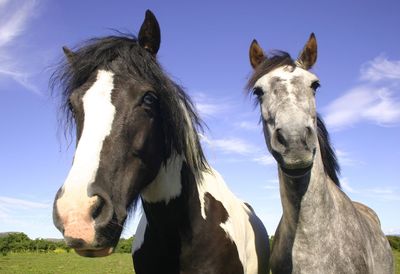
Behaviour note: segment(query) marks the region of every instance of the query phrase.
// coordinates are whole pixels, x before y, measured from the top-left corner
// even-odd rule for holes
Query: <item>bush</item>
[[[115,249],[115,252],[118,253],[131,253],[131,249],[133,241],[133,237],[126,239],[121,238],[118,243]]]
[[[60,254],[67,253],[67,250],[60,248],[56,248],[53,252],[56,254]]]
[[[391,247],[392,247],[392,249],[400,251],[400,236],[387,236],[387,238]]]
[[[3,255],[7,255],[7,253],[12,252],[51,252],[57,249],[62,249],[69,253],[70,248],[66,246],[65,242],[61,240],[59,241],[55,241],[38,238],[39,239],[31,240],[25,233],[9,233],[4,236],[0,237],[0,251]]]

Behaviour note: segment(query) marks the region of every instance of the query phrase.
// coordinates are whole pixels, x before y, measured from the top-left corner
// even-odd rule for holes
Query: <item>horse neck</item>
[[[287,228],[294,231],[298,228],[299,224],[308,224],[313,227],[313,221],[320,222],[325,219],[324,216],[327,216],[329,212],[333,207],[333,203],[328,184],[330,179],[325,173],[320,151],[319,146],[318,146],[311,171],[306,176],[299,178],[291,178],[284,174],[280,168],[279,169],[280,192],[283,210],[283,222],[285,222]],[[301,223],[303,220],[307,220],[305,222]]]
[[[141,194],[143,208],[149,225],[161,233],[174,234],[179,231],[185,231],[189,228],[188,225],[189,219],[193,212],[191,200],[195,197],[196,185],[196,181],[195,177],[190,169],[180,156],[175,156],[168,161],[166,166],[162,166],[156,178]]]

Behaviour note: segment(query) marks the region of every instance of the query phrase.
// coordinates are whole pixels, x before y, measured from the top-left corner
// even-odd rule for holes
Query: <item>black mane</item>
[[[161,116],[163,120],[163,129],[166,137],[165,144],[167,158],[173,150],[184,156],[190,168],[195,174],[203,170],[207,169],[208,165],[201,147],[197,130],[203,130],[203,123],[199,117],[192,102],[181,87],[168,78],[155,58],[139,45],[137,38],[132,35],[121,34],[117,36],[110,36],[91,39],[79,46],[68,59],[61,62],[50,79],[50,85],[53,90],[57,87],[61,87],[61,104],[60,109],[62,117],[61,122],[64,123],[66,129],[74,126],[69,102],[69,98],[73,91],[89,81],[95,71],[102,69],[114,71],[117,62],[125,68],[132,77],[137,76],[152,83],[159,94]]]
[[[330,142],[329,134],[321,117],[318,113],[317,115],[317,119],[318,139],[320,147],[322,160],[323,162],[325,171],[331,179],[336,185],[340,187],[340,182],[338,178],[338,174],[340,174],[340,167],[334,150]]]
[[[329,134],[323,121],[319,114],[317,113],[317,132],[321,153],[323,163],[325,172],[331,179],[336,185],[340,187],[340,182],[338,178],[338,174],[340,174],[340,167],[334,150],[330,142]],[[279,67],[287,65],[296,66],[296,63],[287,52],[280,51],[276,51],[272,56],[267,58],[255,69],[248,82],[246,86],[246,90],[250,93],[258,79],[259,79],[266,74]]]

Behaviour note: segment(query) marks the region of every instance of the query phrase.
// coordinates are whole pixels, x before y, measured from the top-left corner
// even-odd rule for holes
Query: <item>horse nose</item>
[[[271,142],[271,146],[274,151],[282,155],[288,154],[292,151],[313,151],[315,146],[315,142],[314,133],[313,129],[309,126],[303,126],[305,127],[296,128],[292,129],[288,127],[284,127],[276,128],[273,132]]]
[[[62,233],[68,245],[74,248],[81,248],[85,246],[92,246],[96,239],[96,230],[106,226],[111,221],[113,214],[113,209],[109,197],[97,194],[90,197],[83,195],[74,195],[66,193],[61,193],[59,192],[56,197],[53,213],[54,224]],[[80,246],[76,246],[78,242]]]

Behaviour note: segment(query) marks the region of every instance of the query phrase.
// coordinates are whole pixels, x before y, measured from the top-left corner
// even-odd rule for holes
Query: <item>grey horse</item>
[[[330,145],[328,133],[316,111],[315,94],[319,84],[317,76],[309,71],[317,60],[317,41],[312,33],[309,39],[297,60],[293,60],[286,52],[278,52],[268,58],[255,39],[250,46],[250,61],[254,70],[248,84],[248,90],[255,95],[260,106],[265,140],[269,150],[278,163],[280,191],[283,213],[274,239],[270,263],[272,273],[393,273],[393,259],[390,246],[380,226],[380,222],[375,212],[363,204],[351,201],[340,188],[337,173],[339,169],[334,152]]]

